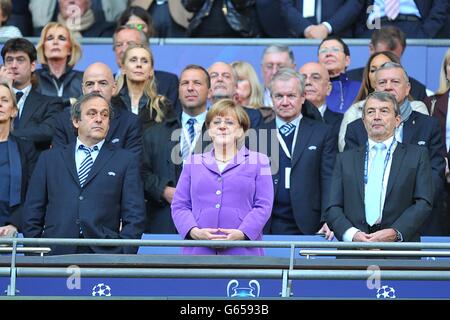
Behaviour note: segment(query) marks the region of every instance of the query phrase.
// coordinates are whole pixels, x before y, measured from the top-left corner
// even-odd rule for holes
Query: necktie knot
[[[17,91],[16,94],[16,102],[20,102],[19,101],[24,94],[22,91]]]
[[[287,124],[282,125],[279,130],[282,135],[286,137],[290,135],[295,129],[296,126],[294,124],[290,123],[285,123]]]
[[[87,154],[91,154],[94,151],[98,151],[98,146],[94,146],[93,148],[90,148],[86,146],[82,145],[81,146],[80,144],[79,149],[84,151],[86,155]]]
[[[375,144],[373,148],[375,149],[377,153],[380,151],[382,151],[386,149],[386,145],[383,143],[379,143]]]

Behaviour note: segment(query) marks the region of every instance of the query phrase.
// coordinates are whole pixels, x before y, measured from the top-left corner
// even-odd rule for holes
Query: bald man
[[[328,71],[323,65],[315,62],[305,63],[299,70],[299,73],[305,77],[305,97],[310,102],[318,109],[325,123],[332,127],[332,134],[337,138],[339,134],[340,125],[343,118],[343,114],[335,112],[328,108],[326,102],[326,97],[330,94],[332,87]]]
[[[112,104],[113,110],[113,116],[110,122],[110,127],[106,137],[106,141],[111,143],[118,147],[129,150],[140,157],[142,150],[142,131],[140,122],[138,117],[127,110],[120,98],[112,97],[116,87],[112,71],[106,64],[98,62],[90,65],[86,68],[83,77],[82,88],[83,94],[96,92],[102,95],[106,100]],[[76,140],[76,132],[71,120],[70,107],[67,108],[54,119],[55,125],[55,134],[52,143],[53,147],[64,146]]]
[[[231,99],[235,100],[236,96],[237,82],[238,78],[236,74],[231,65],[224,62],[216,62],[209,67],[208,71],[211,81],[211,90],[208,98],[213,104],[221,99]],[[262,122],[262,114],[257,110],[242,106],[249,116],[252,128],[258,127]]]

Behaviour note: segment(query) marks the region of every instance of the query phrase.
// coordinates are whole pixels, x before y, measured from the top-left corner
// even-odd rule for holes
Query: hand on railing
[[[15,226],[10,224],[11,225],[5,225],[7,226],[0,227],[0,237],[15,237],[18,231],[16,227]]]
[[[322,227],[317,233],[318,234],[323,234],[328,241],[330,241],[334,239],[334,232],[328,227],[327,223],[324,223]]]

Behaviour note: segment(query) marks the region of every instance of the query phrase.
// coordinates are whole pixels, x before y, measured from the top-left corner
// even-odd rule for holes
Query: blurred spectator
[[[240,106],[245,106],[251,108],[258,109],[263,106],[263,91],[258,79],[258,77],[252,65],[244,61],[237,61],[230,64],[238,77],[237,84],[237,90],[236,88],[237,97],[236,99]]]
[[[439,32],[436,37],[439,38],[445,38],[450,39],[450,1],[448,2],[447,13],[447,18],[445,23]]]
[[[355,28],[355,33],[357,37],[366,38],[370,37],[372,32],[376,29],[390,25],[398,27],[406,34],[408,38],[434,38],[447,21],[448,0],[436,0],[432,1],[428,0],[406,0],[402,1],[398,0],[365,0],[364,5],[361,11],[360,18]]]
[[[43,95],[52,96],[57,96],[62,98],[65,106],[71,106],[71,99],[77,99],[82,93],[81,89],[83,73],[73,69],[75,64],[78,62],[82,54],[82,50],[80,45],[67,27],[57,22],[49,22],[43,29],[37,48],[38,59],[42,66],[42,69],[35,70],[39,80],[36,90]]]
[[[157,123],[162,122],[165,118],[173,113],[173,109],[171,104],[166,97],[161,95],[157,92],[154,74],[154,62],[153,55],[149,48],[141,45],[137,45],[128,47],[121,60],[122,72],[117,81],[117,91],[115,95],[119,96],[129,111],[139,116],[144,130],[156,122]]]
[[[255,37],[258,33],[255,14],[255,0],[182,0],[182,4],[189,12],[193,12],[194,16],[190,21],[187,32],[188,36],[199,37]]]
[[[186,29],[189,24],[189,19],[192,19],[193,14],[187,11],[182,5],[180,0],[130,0],[130,6],[138,6],[148,11],[151,16],[154,29],[154,36],[162,38],[169,37],[186,37]]]
[[[443,223],[443,234],[447,236],[450,234],[450,216],[450,175],[448,159],[448,154],[450,151],[450,114],[448,104],[449,106],[450,80],[450,49],[448,49],[445,55],[441,66],[440,75],[440,82],[439,87],[435,95],[425,98],[425,102],[431,115],[438,119],[441,131],[442,141],[445,144],[447,153],[445,176],[446,176],[445,183],[445,192],[442,198],[442,202],[438,203],[438,206],[443,217],[442,221]]]
[[[400,60],[406,48],[406,41],[405,32],[394,26],[388,26],[376,30],[372,33],[369,45],[369,51],[371,55],[377,52],[389,51],[396,55]],[[417,80],[411,77],[410,78],[411,90],[410,94],[415,100],[422,101],[427,95],[425,86]],[[361,81],[363,78],[363,72],[364,68],[356,68],[348,71],[347,74],[350,80]]]
[[[13,0],[12,3],[12,9],[11,14],[6,24],[12,26],[19,28],[23,36],[32,36],[32,20],[30,12],[28,8],[29,6],[29,0]]]
[[[300,38],[300,37],[316,39],[323,39],[332,34],[349,38],[353,37],[353,25],[358,18],[362,7],[361,1],[357,0],[324,1],[320,0],[314,1],[306,0],[281,0],[281,6],[283,18],[287,21],[290,36]]]
[[[319,63],[323,64],[328,71],[332,85],[332,89],[330,94],[326,99],[328,108],[335,112],[344,113],[354,101],[360,86],[360,82],[349,79],[346,72],[347,67],[350,65],[350,52],[346,43],[339,36],[329,36],[322,41],[318,49],[318,59]]]
[[[262,36],[266,37],[279,38],[284,38],[288,36],[288,30],[285,19],[282,18],[281,11],[281,6],[279,1],[267,0],[259,0],[255,2],[256,14],[257,20],[261,30]]]
[[[17,38],[22,37],[22,35],[20,31],[16,26],[12,25],[5,25],[10,17],[12,13],[12,5],[11,0],[0,0],[0,38]]]
[[[155,33],[153,28],[152,19],[149,14],[145,10],[140,7],[132,7],[127,8],[120,16],[117,24],[118,27],[126,25],[130,28],[134,28],[142,32],[149,38],[153,37]]]
[[[17,138],[10,134],[13,129],[13,121],[18,115],[19,110],[14,93],[8,85],[4,83],[0,83],[0,184],[0,236],[12,236],[21,225],[20,212],[25,196],[29,179],[31,176],[37,157],[34,147],[32,142]]]
[[[400,63],[399,57],[390,51],[379,51],[381,52],[376,52],[371,55],[364,69],[362,82],[358,94],[355,99],[355,101],[345,113],[341,125],[339,135],[339,151],[343,151],[345,147],[345,138],[347,125],[357,119],[361,118],[363,106],[365,102],[366,97],[376,89],[376,79],[375,75],[377,70],[386,62],[391,62]],[[412,109],[415,111],[428,115],[428,112],[424,104],[420,101],[414,101],[414,98],[410,95],[408,95]]]
[[[112,36],[116,22],[119,16],[126,8],[127,4],[127,0],[30,0],[29,8],[32,13],[32,17],[34,30],[34,35],[39,36],[42,28],[50,21],[57,21],[68,26],[76,36],[80,35],[86,37],[107,37]]]

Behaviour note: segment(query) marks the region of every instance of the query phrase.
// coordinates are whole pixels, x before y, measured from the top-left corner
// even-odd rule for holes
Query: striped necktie
[[[194,140],[195,136],[195,129],[194,127],[196,120],[195,118],[190,118],[187,122],[187,129],[189,137],[189,142],[183,134],[184,140],[182,151],[182,156],[183,160],[186,159],[186,158],[190,153],[191,146]]]
[[[92,167],[94,162],[92,158],[91,153],[94,151],[98,151],[98,147],[96,145],[92,148],[87,147],[83,145],[79,145],[79,149],[84,151],[86,155],[86,156],[82,162],[78,171],[78,174],[80,185],[82,188],[87,178]]]
[[[400,0],[386,0],[384,1],[385,7],[385,11],[386,17],[390,20],[394,20],[398,15],[400,11]]]
[[[290,123],[287,123],[283,125],[279,128],[280,133],[284,136],[287,137],[294,131],[296,126],[294,124]]]

